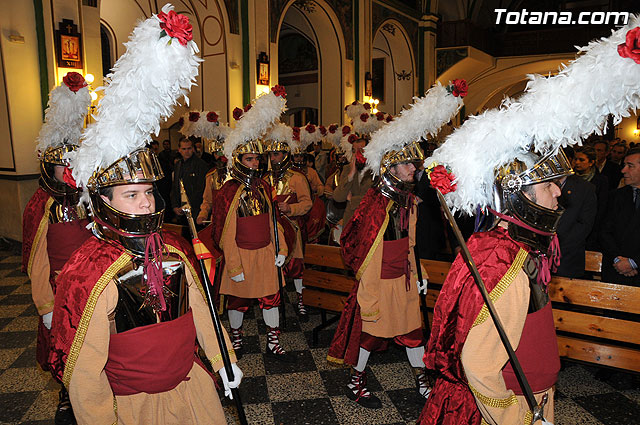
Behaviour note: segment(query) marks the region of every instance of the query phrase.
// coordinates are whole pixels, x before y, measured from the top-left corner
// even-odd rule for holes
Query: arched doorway
[[[406,107],[410,105],[415,94],[416,82],[416,76],[414,56],[408,36],[401,24],[394,20],[386,20],[377,30],[373,39],[371,72],[372,76],[372,86],[373,90],[372,97],[379,100],[378,109],[387,113],[396,114]]]
[[[304,60],[309,70],[297,72],[289,72],[288,64],[284,61],[280,70],[281,60],[278,56],[278,82],[288,88],[288,106],[293,113],[298,115],[300,120],[306,119],[302,124],[308,122],[319,124],[341,123],[345,94],[345,43],[338,18],[331,6],[322,0],[297,1],[290,0],[280,16],[277,41],[279,57],[281,50],[286,57],[293,56],[286,46],[293,46],[307,52]],[[311,69],[313,65],[313,53],[315,49],[317,65],[315,70]]]

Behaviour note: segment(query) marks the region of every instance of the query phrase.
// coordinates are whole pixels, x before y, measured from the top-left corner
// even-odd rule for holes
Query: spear
[[[461,254],[475,282],[479,289],[502,342],[506,350],[517,379],[523,392],[528,405],[533,414],[531,425],[540,420],[545,423],[543,415],[543,408],[547,401],[547,395],[544,396],[542,402],[538,404],[514,350],[507,336],[502,323],[477,268],[455,219],[448,206],[440,190],[436,190],[437,195],[444,212],[461,247]]]
[[[233,372],[229,355],[224,338],[223,329],[218,313],[215,307],[211,281],[205,265],[205,259],[206,253],[197,255],[199,260],[202,274],[204,291],[211,316],[219,347],[228,382],[232,382],[235,378]],[[182,180],[180,180],[180,186],[182,206],[181,207],[184,212],[188,222],[193,241],[194,246],[201,243],[198,238],[197,233],[190,206]],[[231,391],[237,410],[241,425],[247,425],[247,421],[240,397],[238,388],[232,388]]]

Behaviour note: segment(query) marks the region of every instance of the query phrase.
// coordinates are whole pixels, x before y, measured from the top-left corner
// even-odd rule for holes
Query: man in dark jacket
[[[182,138],[179,143],[179,152],[182,158],[175,163],[173,183],[171,193],[171,205],[175,214],[180,217],[184,214],[181,208],[182,203],[181,201],[180,182],[182,179],[185,189],[189,202],[192,208],[192,213],[194,217],[198,216],[200,206],[202,203],[205,184],[205,177],[209,167],[204,161],[194,154],[193,142],[186,138]]]
[[[609,212],[604,223],[600,238],[603,251],[602,274],[603,281],[638,286],[640,282],[639,266],[640,262],[640,148],[631,148],[624,159],[624,166],[622,170],[626,186],[616,190],[612,195],[609,205]]]

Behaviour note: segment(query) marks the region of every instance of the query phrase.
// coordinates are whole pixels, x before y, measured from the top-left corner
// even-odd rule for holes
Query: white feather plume
[[[79,144],[83,128],[83,124],[91,102],[91,98],[88,87],[84,87],[75,92],[71,91],[66,84],[63,83],[55,88],[49,93],[48,107],[45,112],[45,121],[41,128],[38,136],[36,140],[37,144],[36,149],[39,153],[43,153],[48,147],[57,147],[63,145],[64,143]]]
[[[229,167],[233,163],[232,158],[233,151],[240,146],[250,141],[263,137],[267,131],[279,118],[286,109],[286,99],[282,96],[276,96],[272,89],[269,92],[261,95],[252,102],[252,107],[246,112],[242,116],[227,138],[224,147],[224,153],[228,160]]]
[[[210,140],[225,140],[231,129],[228,125],[222,124],[218,121],[213,122],[208,120],[207,116],[210,112],[214,112],[219,116],[218,111],[190,111],[183,115],[183,124],[180,130],[180,133],[187,137],[199,137]],[[191,112],[198,112],[199,116],[196,121],[192,121],[189,119]]]
[[[378,175],[381,161],[385,153],[393,150],[398,151],[408,144],[417,141],[429,134],[435,136],[441,127],[455,116],[463,105],[462,97],[449,94],[448,89],[437,82],[422,98],[414,98],[414,102],[409,108],[404,110],[390,122],[372,134],[370,142],[364,149],[363,154],[367,160],[366,168],[370,169],[374,176]],[[376,119],[375,115],[369,119]]]
[[[353,127],[348,125],[343,126],[338,128],[336,132],[340,134],[341,136],[339,140],[339,146],[343,151],[348,162],[350,162],[352,157],[352,145],[349,141],[350,136],[355,134]],[[346,133],[342,130],[346,128],[344,127],[349,127],[349,132],[345,134]]]
[[[311,144],[314,144],[321,141],[323,136],[317,126],[314,126],[315,131],[311,132],[307,132],[307,126],[300,128],[300,140],[299,149],[303,151]]]
[[[445,140],[444,144],[434,151],[433,156],[425,161],[425,167],[434,162],[448,166],[456,177],[457,190],[445,195],[449,207],[472,214],[478,206],[483,208],[491,203],[495,169],[508,163],[532,149],[541,154],[556,150],[560,147],[577,144],[593,133],[602,134],[611,113],[615,125],[640,106],[640,66],[631,59],[618,55],[617,46],[624,43],[627,32],[640,24],[639,16],[634,16],[628,25],[609,36],[578,49],[581,55],[567,66],[563,66],[558,75],[549,77],[531,76],[524,94],[516,100],[506,99],[500,107],[469,119]]]
[[[151,141],[151,133],[159,134],[161,120],[171,116],[179,98],[184,97],[188,105],[187,94],[193,85],[198,74],[198,65],[202,60],[197,57],[198,49],[194,41],[189,41],[186,46],[166,35],[161,36],[160,19],[155,14],[137,25],[125,46],[126,50],[113,67],[113,72],[107,76],[109,82],[104,89],[104,96],[99,103],[96,121],[85,130],[81,147],[70,157],[73,175],[79,187],[85,187],[93,173],[111,164],[120,158],[144,146]],[[167,14],[174,7],[167,3],[161,10]]]
[[[340,145],[341,137],[342,135],[341,130],[341,126],[337,124],[334,123],[329,126],[325,127],[327,128],[327,133],[325,137],[325,139],[335,147],[338,148]],[[335,131],[333,132],[332,133],[329,129],[333,126],[335,126]]]
[[[345,107],[345,111],[348,117],[352,120],[354,120],[359,117],[362,113],[366,113],[370,112],[364,107],[364,105],[357,101],[354,101],[354,102],[346,106]]]
[[[386,118],[386,115],[383,115],[383,119],[379,120],[375,114],[370,114],[367,112],[365,112],[367,118],[364,122],[360,116],[354,117],[352,124],[354,131],[360,135],[367,135],[375,132],[382,128],[387,122],[384,118]]]

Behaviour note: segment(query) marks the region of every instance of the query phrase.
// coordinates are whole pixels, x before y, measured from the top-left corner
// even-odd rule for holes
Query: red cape
[[[52,339],[52,347],[48,357],[52,373],[66,385],[69,385],[74,366],[81,347],[98,298],[106,286],[111,281],[118,271],[130,261],[131,257],[121,246],[108,243],[92,236],[71,257],[57,278],[57,286],[51,331]],[[162,236],[166,246],[172,252],[180,251],[187,261],[187,266],[200,288],[202,288],[197,270],[199,270],[191,245],[178,235],[165,231]]]
[[[22,269],[23,273],[28,273],[30,256],[33,246],[37,245],[39,238],[43,236],[39,230],[41,221],[44,219],[48,220],[49,213],[47,204],[50,199],[53,199],[46,191],[39,187],[29,201],[25,208],[23,215],[23,234],[22,257]]]
[[[451,267],[435,305],[431,334],[424,358],[426,368],[439,371],[439,376],[418,420],[418,424],[433,424],[452,425],[462,424],[479,425],[482,417],[468,385],[460,358],[463,347],[469,332],[484,303],[483,299],[462,257],[458,255]],[[489,232],[476,233],[468,240],[468,247],[488,291],[493,289],[511,266],[522,247],[509,237],[506,230],[499,227]]]

